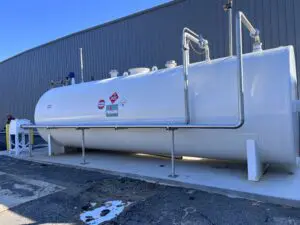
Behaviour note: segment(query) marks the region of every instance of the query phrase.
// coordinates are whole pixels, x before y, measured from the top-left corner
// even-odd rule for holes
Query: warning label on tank
[[[107,105],[106,108],[106,117],[117,117],[118,115],[118,105],[116,104],[112,104],[114,105]]]
[[[118,92],[114,92],[109,98],[112,104],[113,104],[117,101],[119,97],[117,93]]]
[[[103,108],[104,110],[105,104],[105,100],[102,99],[98,101],[98,108],[102,110]]]

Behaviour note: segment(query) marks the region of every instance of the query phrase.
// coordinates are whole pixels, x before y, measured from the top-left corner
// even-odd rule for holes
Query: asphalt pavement
[[[86,224],[80,220],[80,214],[94,205],[101,205],[108,201],[119,200],[130,203],[120,215],[102,224],[111,225],[185,225],[238,225],[255,224],[259,225],[266,224],[291,225],[300,224],[300,209],[235,198],[189,189],[167,186],[116,176],[80,169],[29,162],[8,157],[0,156],[0,224],[6,225],[23,224]]]

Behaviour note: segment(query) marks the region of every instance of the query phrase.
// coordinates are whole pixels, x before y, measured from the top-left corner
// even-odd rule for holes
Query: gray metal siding
[[[146,66],[151,67],[155,65],[162,68],[167,60],[173,59],[182,64],[181,53],[181,30],[186,26],[202,34],[209,40],[212,58],[222,57],[227,55],[228,30],[227,17],[222,8],[225,1],[217,0],[181,0],[153,10],[123,19],[79,33],[58,40],[31,50],[0,63],[0,94],[1,98],[0,117],[0,126],[4,123],[6,114],[11,113],[17,117],[33,119],[34,108],[40,96],[48,89],[51,80],[58,80],[64,77],[71,71],[75,72],[77,81],[80,77],[79,50],[80,46],[84,49],[85,79],[89,81],[92,75],[97,79],[106,78],[110,69],[117,69],[121,72],[125,71],[132,67]],[[256,26],[260,29],[264,48],[270,48],[282,45],[295,45],[296,56],[300,56],[300,14],[295,13],[300,7],[300,0],[235,0],[234,11],[242,10]],[[251,47],[250,39],[247,33],[244,33],[247,42],[244,43],[245,51],[250,51]],[[196,55],[191,58],[197,60]],[[76,104],[76,98],[73,103]]]

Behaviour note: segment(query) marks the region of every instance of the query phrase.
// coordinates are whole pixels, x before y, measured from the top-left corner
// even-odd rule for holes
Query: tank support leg
[[[28,141],[29,143],[28,142],[29,152],[29,156],[32,157],[32,152],[33,146],[32,142],[33,143],[32,141],[33,137],[31,134],[32,131],[33,133],[33,130],[29,129]]]
[[[263,165],[260,158],[259,151],[256,144],[255,140],[247,140],[247,160],[248,176],[248,180],[251,181],[259,181],[262,175],[263,171]]]
[[[178,177],[178,175],[176,175],[175,170],[175,143],[174,130],[176,130],[172,128],[168,130],[172,131],[171,132],[171,166],[172,170],[170,175],[168,176],[174,178]]]
[[[15,153],[18,157],[20,151],[19,149],[20,147],[19,139],[20,141],[19,136],[17,132],[15,135]]]
[[[60,144],[56,142],[55,141],[52,136],[50,131],[48,134],[48,156],[51,156],[59,154],[64,154],[65,152],[65,147]]]
[[[52,140],[51,133],[49,133],[48,136],[48,156],[52,156]]]
[[[85,129],[81,129],[81,132],[82,136],[81,134],[82,140],[82,163],[80,164],[87,164],[85,154]]]

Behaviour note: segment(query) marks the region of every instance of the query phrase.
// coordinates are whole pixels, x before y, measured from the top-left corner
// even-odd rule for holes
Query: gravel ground
[[[202,192],[196,190],[165,186],[101,173],[70,168],[61,167],[29,162],[1,156],[0,161],[0,172],[24,179],[37,180],[64,187],[64,189],[54,193],[13,207],[9,210],[0,212],[0,224],[83,224],[79,218],[80,213],[89,208],[89,203],[94,202],[100,204],[107,201],[114,200],[121,200],[132,203],[114,220],[102,223],[108,225],[146,225],[150,224],[173,225],[191,225],[244,224],[255,224],[259,225],[263,224],[288,225],[300,224],[300,209],[268,204],[236,198],[229,198],[221,195]],[[0,186],[0,204],[4,189],[9,188],[7,184],[4,188],[3,184],[10,182],[1,181]]]

